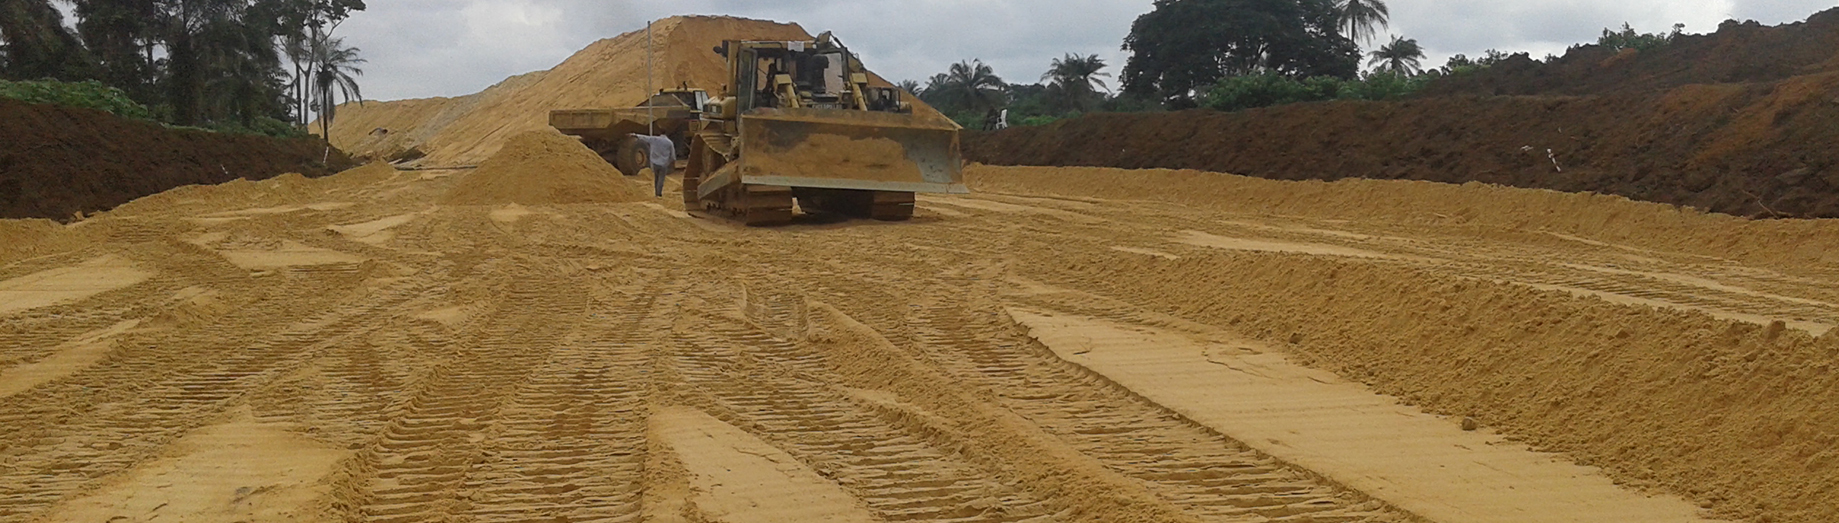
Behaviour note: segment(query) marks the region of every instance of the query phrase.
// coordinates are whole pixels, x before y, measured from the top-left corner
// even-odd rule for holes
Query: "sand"
[[[647,99],[645,66],[647,62],[644,29],[595,42],[551,69],[514,77],[474,95],[459,97],[341,105],[332,130],[332,144],[356,156],[387,159],[413,147],[427,154],[424,165],[470,165],[485,160],[516,134],[547,128],[547,113],[552,109],[633,107]],[[756,40],[810,40],[814,37],[798,24],[724,17],[690,16],[669,18],[655,22],[652,31],[656,51],[654,89],[687,85],[715,92],[728,83],[726,61],[711,50],[725,39]],[[937,111],[913,99],[918,113],[936,115]],[[870,73],[873,85],[888,86],[887,81]],[[849,41],[848,28],[834,28],[845,41]]]
[[[379,163],[318,180],[295,176],[174,189],[71,224],[0,222],[0,522],[148,519],[195,521],[740,521],[851,520],[1043,522],[1330,521],[1386,523],[1515,520],[1501,511],[1530,506],[1539,521],[1685,521],[1711,519],[1812,523],[1839,520],[1839,414],[1831,374],[1839,354],[1839,232],[1831,221],[1750,221],[1603,196],[1397,181],[1281,182],[1191,171],[971,167],[972,196],[921,196],[908,223],[809,220],[771,229],[739,227],[689,215],[569,139],[517,119],[550,97],[569,103],[626,96],[587,60],[512,80],[484,94],[381,115],[424,124],[431,160],[477,159],[478,168],[408,174]],[[689,17],[667,22],[659,34],[693,44],[722,28],[798,27]],[[600,42],[582,56],[630,70],[631,37]]]
[[[1601,520],[1619,505],[1656,520],[1726,517],[1814,523],[1839,514],[1830,491],[1831,370],[1839,336],[1839,271],[1814,258],[1764,247],[1731,256],[1732,226],[1760,236],[1808,230],[1805,245],[1831,241],[1826,222],[1745,222],[1601,197],[1405,182],[1280,183],[1203,173],[973,167],[974,196],[924,196],[911,223],[813,222],[766,230],[721,225],[652,199],[566,137],[533,132],[478,168],[442,177],[409,176],[380,164],[322,179],[289,178],[178,189],[69,226],[5,222],[31,253],[8,253],[0,279],[14,293],[0,319],[1,520],[80,518],[157,506],[208,523],[268,514],[281,519],[492,519],[518,513],[552,519],[748,520],[754,505],[852,518],[999,521],[1211,521],[1283,516],[1370,522],[1480,521],[1515,503],[1544,504],[1551,520]],[[332,461],[270,468],[251,460],[246,440],[334,450]],[[1444,466],[1384,454],[1409,446],[1460,445]],[[583,204],[571,188],[636,191],[640,197]],[[210,473],[204,463],[245,463],[250,476]],[[222,424],[260,426],[238,440],[223,439]],[[1159,184],[1174,176],[1197,182],[1171,197]],[[1448,472],[1484,463],[1496,472]],[[1645,225],[1672,236],[1635,235]]]
[[[649,198],[641,192],[636,183],[628,180],[609,164],[577,140],[551,130],[537,130],[518,135],[476,169],[464,175],[442,200],[444,205],[555,204],[633,202]]]

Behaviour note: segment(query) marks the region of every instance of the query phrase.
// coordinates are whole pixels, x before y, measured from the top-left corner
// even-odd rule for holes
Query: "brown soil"
[[[444,204],[461,205],[608,203],[641,201],[648,199],[635,182],[628,180],[602,158],[577,140],[551,130],[526,132],[511,138],[500,150],[474,170],[464,175],[442,200]]]
[[[0,217],[69,220],[76,214],[106,210],[141,197],[185,185],[220,183],[239,178],[258,180],[293,171],[318,177],[355,165],[338,150],[331,151],[330,167],[321,162],[327,150],[314,139],[287,140],[166,128],[154,123],[124,119],[100,111],[0,100],[0,159]]]
[[[1437,83],[1426,90],[1427,95],[1523,95],[1546,94],[1573,95],[1660,91],[1695,84],[1774,82],[1796,76],[1839,70],[1839,7],[1812,15],[1807,21],[1770,27],[1754,22],[1727,22],[1711,35],[1685,35],[1668,45],[1646,52],[1626,50],[1617,53],[1593,44],[1574,48],[1550,65],[1522,57],[1491,68]]]
[[[965,138],[966,158],[990,164],[1195,169],[1288,180],[1362,177],[1463,183],[1472,181],[1577,192],[1587,191],[1755,217],[1839,217],[1839,72],[1824,72],[1837,65],[1831,40],[1839,40],[1838,10],[1816,16],[1811,22],[1778,28],[1733,27],[1713,36],[1693,37],[1648,56],[1634,56],[1611,68],[1581,68],[1594,47],[1580,50],[1552,66],[1506,64],[1431,89],[1446,94],[1398,102],[1333,102],[1292,105],[1233,113],[1198,111],[1158,114],[1098,114],[1041,127],[972,134]],[[1533,96],[1472,96],[1467,94],[1527,94]]]

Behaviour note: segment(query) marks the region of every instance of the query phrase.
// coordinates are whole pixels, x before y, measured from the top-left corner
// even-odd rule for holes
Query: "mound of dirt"
[[[1519,187],[1602,193],[1752,217],[1839,217],[1839,117],[1839,72],[1766,83],[1734,85],[1691,85],[1663,92],[1576,97],[1433,97],[1397,102],[1334,102],[1291,105],[1232,113],[1201,110],[1158,114],[1097,114],[1040,127],[1014,128],[993,133],[966,133],[965,156],[972,161],[1001,165],[1080,166],[1193,169],[1289,180],[1363,178],[1426,180],[1451,183],[1477,181]]]
[[[321,176],[355,165],[337,149],[329,151],[316,139],[289,140],[166,128],[155,123],[126,119],[99,111],[0,99],[0,172],[0,218],[31,218],[70,219],[74,214],[105,211],[135,199],[185,185],[221,183],[240,178],[259,180],[289,172]]]
[[[499,151],[458,182],[442,199],[442,203],[450,205],[481,205],[522,204],[526,205],[631,202],[648,200],[650,196],[640,191],[637,185],[626,180],[606,161],[576,140],[553,131],[529,131],[511,138]]]
[[[647,99],[647,39],[643,29],[593,43],[552,69],[513,77],[482,92],[462,97],[349,104],[340,108],[331,132],[331,142],[361,157],[388,159],[413,149],[425,152],[427,165],[474,164],[489,156],[510,137],[523,132],[547,128],[547,112],[555,109],[632,107]],[[725,40],[809,40],[814,38],[799,25],[728,17],[694,16],[670,18],[656,22],[652,29],[655,89],[683,85],[715,91],[727,84],[725,59],[711,51]],[[936,114],[935,110],[912,98],[916,111]],[[871,73],[871,83],[882,86],[892,85]]]
[[[1806,22],[1766,27],[1754,21],[1745,22],[1727,21],[1712,35],[1684,35],[1666,46],[1644,52],[1630,49],[1617,52],[1594,44],[1570,49],[1563,58],[1547,64],[1521,56],[1487,69],[1439,81],[1426,88],[1426,95],[1519,95],[1552,94],[1575,95],[1655,91],[1688,85],[1780,81],[1794,76],[1839,70],[1839,7],[1812,15]]]

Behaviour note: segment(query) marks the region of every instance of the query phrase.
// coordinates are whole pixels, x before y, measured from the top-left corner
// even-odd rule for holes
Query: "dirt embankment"
[[[1836,10],[1806,23],[1770,29],[1737,24],[1711,36],[1691,37],[1648,56],[1625,56],[1609,66],[1579,67],[1597,48],[1579,49],[1566,59],[1522,74],[1510,63],[1431,90],[1457,93],[1397,102],[1336,102],[1301,104],[1234,113],[1199,111],[1158,114],[1100,114],[1040,127],[971,134],[966,139],[966,158],[990,164],[1195,169],[1288,180],[1353,178],[1406,179],[1456,183],[1476,181],[1520,187],[1597,192],[1753,217],[1839,217],[1839,72],[1831,71],[1836,47],[1814,45],[1839,36]],[[1470,96],[1500,92],[1535,96]]]
[[[135,199],[185,185],[221,183],[240,178],[260,180],[291,171],[319,177],[356,165],[335,148],[328,158],[326,148],[314,139],[289,140],[165,128],[154,123],[125,119],[98,111],[0,100],[0,173],[0,218],[35,218],[68,219],[78,212],[90,213],[109,209]]]
[[[1773,82],[1797,76],[1839,70],[1839,9],[1831,9],[1811,16],[1807,21],[1771,27],[1754,22],[1725,22],[1714,34],[1684,35],[1665,46],[1644,52],[1630,49],[1618,52],[1592,44],[1572,49],[1550,64],[1519,57],[1490,68],[1435,83],[1426,90],[1427,95],[1531,95],[1540,94],[1575,95],[1655,91],[1695,84]]]
[[[547,112],[555,109],[632,107],[647,99],[647,36],[643,29],[596,42],[551,69],[513,77],[476,94],[459,97],[351,104],[341,107],[331,131],[332,143],[361,157],[391,158],[413,148],[426,154],[430,165],[475,164],[487,158],[513,136],[523,132],[547,128]],[[652,32],[654,89],[686,85],[715,92],[727,84],[725,59],[711,50],[726,40],[812,40],[811,34],[797,24],[727,17],[693,16],[668,18],[655,23]],[[872,74],[871,81],[878,85],[891,85]],[[933,109],[915,101],[919,111],[929,112]]]

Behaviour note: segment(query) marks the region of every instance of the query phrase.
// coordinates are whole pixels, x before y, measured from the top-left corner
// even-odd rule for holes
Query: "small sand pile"
[[[443,198],[442,204],[461,205],[613,203],[642,201],[650,198],[634,184],[627,181],[609,164],[575,139],[548,130],[526,132],[511,138],[501,150],[459,181]]]

